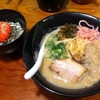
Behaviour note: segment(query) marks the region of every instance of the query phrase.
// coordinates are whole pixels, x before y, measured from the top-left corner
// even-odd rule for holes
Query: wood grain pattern
[[[47,91],[38,85],[35,81],[31,79],[27,81],[23,77],[26,71],[22,57],[22,53],[21,50],[23,49],[19,49],[16,53],[7,55],[0,55],[0,100],[59,100],[57,99],[62,100],[100,100],[100,95],[99,93],[92,96],[85,97],[81,98],[69,98],[56,95]],[[51,13],[45,12],[40,9],[39,8],[36,0],[0,0],[0,9],[13,9],[20,12],[25,18],[27,23],[27,29],[29,30],[40,20],[50,15],[54,14],[55,13]],[[75,3],[70,0],[69,0],[68,5],[67,5],[59,11],[58,12],[54,12],[56,13],[68,11],[82,12],[90,14],[99,18],[100,18],[100,0],[92,0],[92,2],[88,4],[84,5],[80,5]]]

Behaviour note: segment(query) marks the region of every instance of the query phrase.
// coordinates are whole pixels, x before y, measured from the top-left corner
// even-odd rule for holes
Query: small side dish
[[[0,10],[0,54],[8,54],[12,53],[16,51],[20,48],[23,43],[25,37],[26,25],[26,21],[24,17],[20,12],[10,9],[4,9]]]
[[[84,20],[80,20],[79,23],[79,25],[74,24],[70,24],[66,23],[65,25],[58,27],[58,29],[54,31],[53,32],[53,33],[49,38],[46,43],[45,48],[45,53],[43,61],[39,71],[43,76],[46,80],[57,86],[70,89],[79,89],[83,88],[90,87],[99,81],[100,81],[100,61],[99,63],[100,55],[100,33],[97,26],[96,29],[94,26],[89,24],[88,22]],[[85,27],[84,25],[85,23]]]

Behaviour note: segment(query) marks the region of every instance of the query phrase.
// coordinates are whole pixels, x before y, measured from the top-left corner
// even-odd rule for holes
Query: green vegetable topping
[[[49,57],[53,59],[62,58],[68,58],[68,56],[65,46],[64,42],[59,42],[61,43],[55,44],[55,42],[51,40],[47,42],[45,46],[47,48],[47,52],[49,52],[50,56]]]
[[[77,30],[78,30],[76,25],[72,24],[70,24],[66,23],[66,24],[60,27],[60,31],[58,32],[57,36],[59,40],[63,40],[67,38],[72,38],[76,36],[76,34]]]

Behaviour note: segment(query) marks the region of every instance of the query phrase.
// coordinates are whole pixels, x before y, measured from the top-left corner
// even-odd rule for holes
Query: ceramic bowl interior
[[[56,14],[43,19],[43,20],[40,21],[34,26],[32,28],[29,32],[25,40],[23,50],[23,58],[25,65],[26,69],[28,70],[33,66],[35,62],[34,57],[34,52],[35,50],[39,50],[41,40],[44,35],[45,34],[54,30],[58,27],[65,24],[66,23],[70,23],[79,25],[78,24],[78,22],[81,20],[85,20],[89,23],[94,25],[96,28],[99,24],[100,26],[100,20],[97,18],[93,16],[86,14],[78,12],[64,12],[62,13]],[[100,82],[99,82],[91,87],[87,88],[79,89],[67,89],[58,87],[52,84],[47,81],[46,80],[39,72],[39,70],[32,78],[41,86],[47,90],[53,93],[64,96],[73,97],[82,97],[92,95],[97,93],[100,92]]]
[[[23,15],[20,13],[14,10],[10,9],[3,9],[1,10],[0,11],[0,21],[4,21],[7,22],[5,21],[10,22],[15,22],[13,23],[19,22],[21,25],[24,31],[20,36],[19,38],[8,44],[2,45],[0,45],[0,54],[8,54],[13,52],[17,50],[20,46],[20,44],[21,46],[25,35],[26,25],[26,21]]]

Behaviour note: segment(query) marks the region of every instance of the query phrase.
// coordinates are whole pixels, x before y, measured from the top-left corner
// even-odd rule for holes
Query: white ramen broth
[[[93,86],[93,85],[99,81],[100,81],[100,60],[99,62],[100,56],[100,38],[95,38],[97,39],[89,40],[86,39],[84,48],[83,49],[84,52],[82,56],[82,52],[77,51],[75,52],[71,52],[71,55],[69,51],[68,53],[67,51],[67,58],[66,57],[66,56],[63,57],[65,57],[64,59],[68,59],[72,59],[72,57],[70,57],[76,53],[78,54],[79,53],[81,57],[80,56],[82,63],[75,61],[75,62],[79,63],[79,65],[83,66],[83,69],[86,69],[79,79],[80,80],[73,82],[75,81],[70,81],[70,80],[64,77],[64,78],[59,76],[59,75],[57,76],[54,71],[51,70],[50,67],[52,63],[55,59],[59,59],[59,58],[54,58],[50,57],[50,52],[48,52],[48,49],[45,45],[45,51],[44,49],[45,53],[44,58],[43,60],[40,68],[39,71],[44,78],[49,82],[57,86],[65,88],[73,89],[77,89],[89,87]],[[58,32],[56,29],[54,32],[53,30],[53,34],[47,41],[47,43],[50,39],[51,40],[55,42],[55,44],[59,43],[58,40],[54,39],[53,36],[54,35],[58,33]],[[72,37],[74,38],[69,38],[66,40],[60,40],[64,42],[66,48],[69,41],[72,41],[77,41],[73,39],[77,37]],[[76,50],[70,49],[68,50],[72,50],[74,51]],[[71,67],[73,67],[72,70],[74,70],[74,66]],[[63,58],[60,58],[60,60],[61,59]],[[74,43],[72,42],[70,42],[72,43]],[[74,42],[75,43],[77,42]]]

